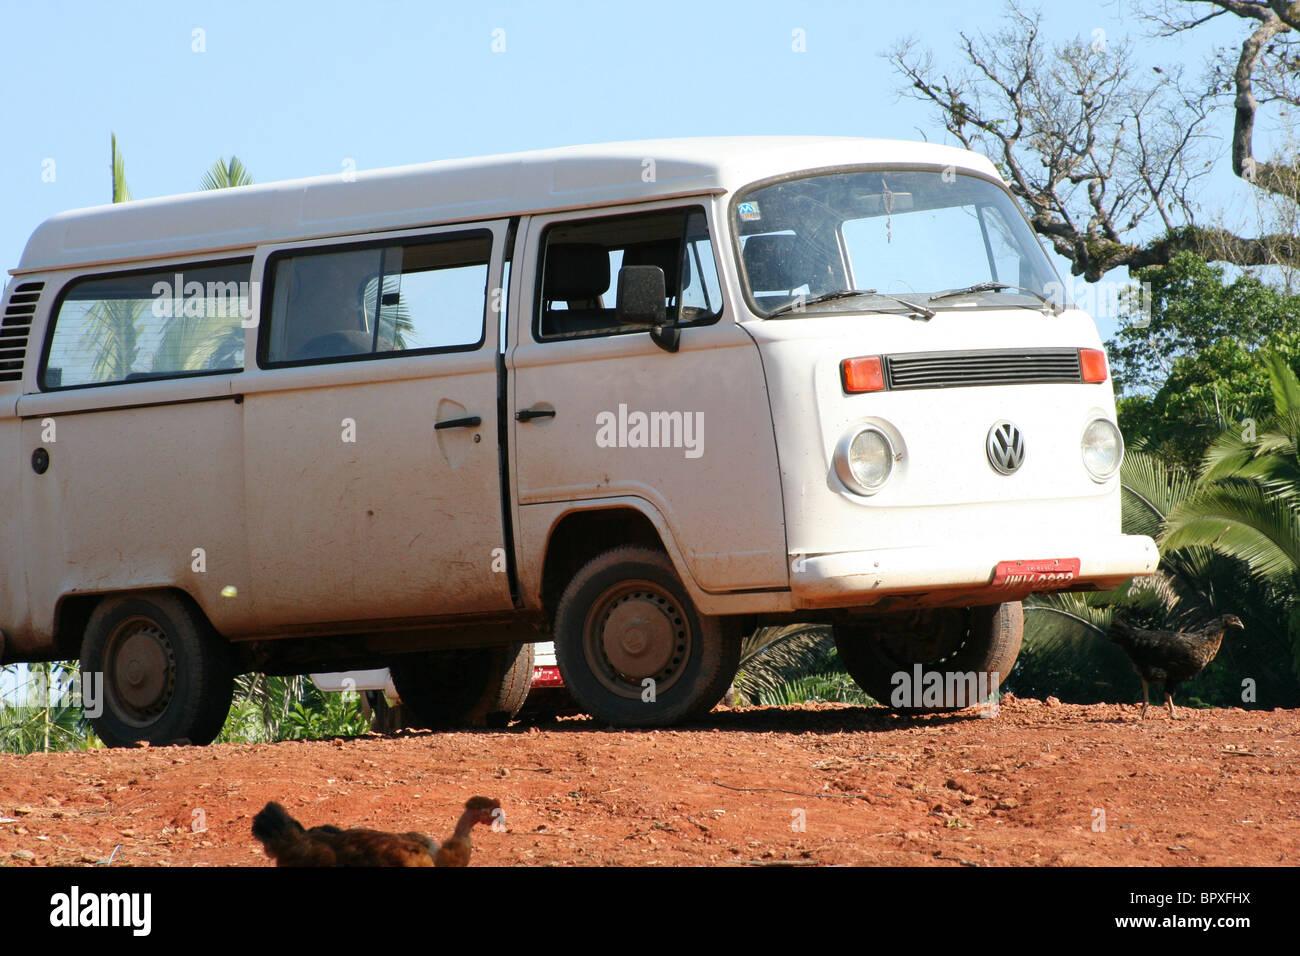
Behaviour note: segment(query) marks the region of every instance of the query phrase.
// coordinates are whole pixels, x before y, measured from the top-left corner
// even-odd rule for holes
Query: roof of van
[[[878,163],[951,165],[997,177],[993,164],[984,155],[937,144],[862,138],[761,136],[650,140],[570,147],[433,162],[155,198],[67,212],[51,217],[34,230],[15,273],[251,248],[259,244],[437,224],[731,190],[760,179],[802,169]]]

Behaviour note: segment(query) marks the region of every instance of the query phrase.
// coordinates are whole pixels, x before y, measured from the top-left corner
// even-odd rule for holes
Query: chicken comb
[[[478,810],[482,811],[500,809],[500,804],[497,799],[478,796],[470,798],[465,805],[466,810]]]

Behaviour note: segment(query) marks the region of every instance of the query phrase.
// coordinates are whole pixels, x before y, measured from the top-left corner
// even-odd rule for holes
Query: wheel
[[[739,664],[739,641],[722,620],[698,615],[665,553],[642,547],[620,547],[599,555],[576,572],[557,605],[554,632],[557,662],[566,687],[584,712],[616,726],[664,726],[705,715],[724,696]]]
[[[406,655],[393,661],[390,666],[393,682],[403,705],[420,725],[433,729],[473,726],[505,726],[520,711],[531,685],[534,655],[532,643],[489,648],[462,649]]]
[[[939,609],[883,615],[862,624],[834,626],[837,653],[854,682],[879,702],[900,711],[956,710],[982,702],[1008,676],[1017,659],[1023,634],[1023,610],[1020,602],[970,608]],[[937,672],[938,678],[926,677]]]
[[[230,647],[188,604],[172,594],[159,593],[104,599],[90,616],[80,653],[82,684],[95,731],[107,746],[125,746],[140,742],[163,744],[184,741],[198,745],[208,744],[220,733],[230,707],[233,691],[233,672]],[[98,702],[90,697],[91,688],[102,688]]]

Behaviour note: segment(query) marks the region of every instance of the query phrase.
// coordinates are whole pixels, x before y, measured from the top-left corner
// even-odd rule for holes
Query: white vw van
[[[879,700],[913,667],[1006,675],[1021,643],[1020,599],[1037,590],[1107,588],[1157,567],[1153,541],[1120,533],[1120,439],[1105,358],[1092,319],[1063,301],[1052,266],[988,159],[939,145],[842,138],[743,138],[636,142],[461,160],[148,200],[57,215],[35,230],[0,303],[0,652],[3,662],[79,658],[87,681],[104,685],[97,727],[105,742],[210,740],[223,724],[235,672],[302,673],[390,666],[401,698],[435,727],[510,715],[529,691],[533,643],[553,638],[565,684],[587,712],[616,725],[667,725],[706,713],[733,679],[741,636],[762,623],[830,622],[848,671]]]

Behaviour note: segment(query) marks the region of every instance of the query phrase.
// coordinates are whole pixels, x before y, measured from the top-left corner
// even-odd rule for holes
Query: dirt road
[[[1300,711],[1181,710],[1177,723],[1155,708],[1140,725],[1135,707],[1080,706],[1008,698],[992,720],[967,714],[909,718],[874,709],[833,705],[716,711],[705,724],[677,731],[614,731],[581,719],[511,730],[438,734],[417,732],[320,742],[156,748],[0,757],[0,865],[88,864],[113,857],[115,865],[267,865],[249,830],[252,816],[269,800],[278,800],[306,825],[329,823],[445,835],[467,796],[498,796],[507,814],[505,832],[478,831],[475,865],[891,864],[914,865],[1296,865],[1300,860]]]

